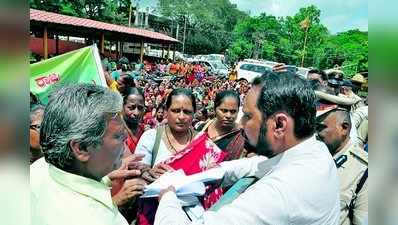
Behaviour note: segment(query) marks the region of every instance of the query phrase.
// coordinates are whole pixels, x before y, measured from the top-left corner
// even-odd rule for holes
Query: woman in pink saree
[[[150,182],[155,180],[168,170],[175,170],[182,169],[188,175],[199,173],[212,167],[218,163],[223,161],[227,154],[217,147],[209,138],[206,132],[202,132],[196,133],[191,126],[196,106],[195,98],[191,91],[187,89],[175,89],[170,94],[166,102],[167,118],[167,125],[146,131],[142,136],[137,146],[136,151],[137,154],[144,154],[145,156],[142,162],[148,166],[148,169],[143,172],[142,177]],[[158,202],[156,197],[151,199],[142,199],[138,211],[137,224],[144,225],[153,224]],[[208,186],[205,195],[201,202],[204,208],[207,209],[219,199],[222,195],[222,190],[219,188]]]

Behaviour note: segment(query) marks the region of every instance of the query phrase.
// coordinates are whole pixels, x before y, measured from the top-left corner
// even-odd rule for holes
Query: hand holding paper
[[[205,194],[205,187],[203,183],[206,182],[221,179],[224,175],[225,171],[220,168],[214,168],[201,173],[195,174],[187,177],[182,169],[172,172],[168,172],[164,174],[151,184],[147,186],[144,190],[144,194],[141,198],[150,197],[155,197],[159,195],[160,191],[169,187],[169,186],[173,186],[175,188],[177,196],[191,195],[195,195],[199,196]]]

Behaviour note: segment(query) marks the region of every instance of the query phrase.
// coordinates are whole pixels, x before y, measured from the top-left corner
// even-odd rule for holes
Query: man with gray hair
[[[141,172],[137,170],[119,170],[113,172],[121,166],[125,140],[127,135],[120,113],[122,109],[122,97],[117,93],[103,87],[90,84],[79,84],[59,88],[49,96],[49,101],[44,113],[44,119],[41,125],[40,140],[44,156],[31,165],[30,172],[31,206],[31,224],[61,225],[100,224],[127,224],[127,222],[119,212],[112,200],[110,191],[112,179],[136,176]]]

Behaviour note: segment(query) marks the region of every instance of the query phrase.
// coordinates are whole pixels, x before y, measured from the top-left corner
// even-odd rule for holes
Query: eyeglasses
[[[35,131],[40,131],[41,125],[39,124],[32,124],[31,126],[30,124],[30,129],[37,130]]]

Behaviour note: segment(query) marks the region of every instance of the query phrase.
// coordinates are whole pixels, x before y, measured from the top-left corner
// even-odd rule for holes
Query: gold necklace
[[[177,153],[178,152],[174,146],[172,144],[169,137],[167,130],[165,131],[167,132],[165,132],[167,140],[169,145],[172,149],[174,153]],[[192,138],[192,132],[190,128],[189,130],[190,136],[188,142],[189,143],[191,142]],[[171,134],[171,130],[169,126],[167,126],[168,129]]]

